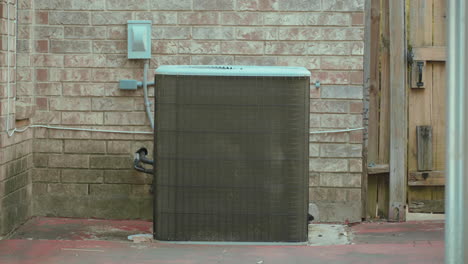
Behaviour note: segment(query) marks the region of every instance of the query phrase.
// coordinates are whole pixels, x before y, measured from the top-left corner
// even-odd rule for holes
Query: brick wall
[[[148,19],[153,21],[153,32],[151,71],[161,64],[227,64],[304,66],[311,70],[313,83],[317,79],[323,85],[319,88],[311,87],[311,130],[362,127],[363,67],[363,18],[364,0],[155,0],[20,0],[20,14],[25,17],[19,27],[22,48],[29,53],[17,59],[22,68],[18,76],[34,94],[36,110],[32,123],[54,125],[142,131],[150,131],[144,111],[142,91],[120,91],[117,85],[118,79],[142,79],[143,62],[126,60],[126,21],[132,19]],[[152,136],[34,129],[34,214],[66,216],[121,218],[151,218],[151,196],[147,193],[150,177],[132,170],[132,153],[140,146],[152,147]],[[311,208],[321,221],[360,220],[362,155],[362,132],[310,135],[310,192]]]
[[[20,72],[15,70],[16,62],[16,50],[15,40],[16,36],[15,21],[17,13],[17,8],[16,1],[11,0],[7,1],[0,1],[0,16],[1,24],[0,33],[1,37],[0,54],[0,157],[0,236],[7,234],[16,228],[31,216],[31,200],[32,194],[31,173],[33,165],[32,154],[32,141],[33,135],[31,130],[24,133],[17,133],[13,137],[9,137],[6,132],[6,127],[7,117],[9,114],[9,128],[15,128],[15,122],[18,127],[29,123],[25,115],[31,112],[30,104],[24,104],[25,100],[19,98],[22,97],[22,90],[17,80],[23,76]],[[11,70],[8,78],[8,68]],[[8,95],[10,98],[10,104],[8,104]],[[15,103],[15,97],[20,100]],[[8,105],[11,106],[8,112]]]

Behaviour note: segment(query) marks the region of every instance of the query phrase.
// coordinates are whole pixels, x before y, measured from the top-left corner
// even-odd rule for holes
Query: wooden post
[[[369,87],[368,85],[369,93],[369,108],[368,131],[369,135],[368,140],[368,164],[372,163],[377,164],[379,160],[378,153],[379,155],[379,122],[380,102],[379,98],[380,86],[379,51],[380,47],[380,0],[371,0],[370,20],[365,21],[370,23],[370,31],[369,35],[370,39],[366,39],[366,44],[370,52],[369,65]]]
[[[371,35],[371,4],[372,0],[365,0],[365,19],[364,23],[365,27],[364,48],[364,92],[364,98],[363,127],[365,127],[363,145],[363,155],[362,166],[363,170],[361,178],[361,217],[366,220],[367,216],[367,211],[368,203],[367,205],[368,187],[368,174],[367,170],[368,166],[368,135],[369,131],[368,126],[369,111],[370,69],[370,65],[371,49],[370,45]]]
[[[405,21],[405,0],[393,0],[389,2],[390,40],[390,137],[390,194],[389,221],[406,221],[406,193],[407,151],[407,104],[406,81],[406,68],[407,63],[406,52]]]
[[[390,58],[389,47],[389,2],[392,0],[383,0],[381,7],[381,22],[382,26],[381,35],[380,66],[380,95],[379,136],[379,159],[378,164],[387,165],[389,164],[390,128],[390,87],[390,75],[389,62]]]

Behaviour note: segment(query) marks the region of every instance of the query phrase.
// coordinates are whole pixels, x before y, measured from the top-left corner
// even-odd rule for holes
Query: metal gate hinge
[[[409,50],[408,51],[407,56],[407,60],[408,66],[412,66],[414,62],[414,53],[411,49]]]

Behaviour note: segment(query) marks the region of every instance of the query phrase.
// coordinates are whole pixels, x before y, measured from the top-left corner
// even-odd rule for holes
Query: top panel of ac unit
[[[274,76],[283,77],[310,77],[310,73],[305,67],[291,67],[269,66],[238,66],[216,65],[165,65],[159,67],[155,72],[156,74],[165,75],[183,75],[206,76],[265,76],[276,77]]]

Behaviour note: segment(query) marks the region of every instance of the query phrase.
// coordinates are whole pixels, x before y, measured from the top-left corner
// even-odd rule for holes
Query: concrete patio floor
[[[350,226],[314,224],[309,226],[309,245],[299,246],[277,245],[267,246],[251,245],[247,246],[235,245],[184,245],[155,242],[135,243],[127,240],[127,235],[151,233],[152,222],[140,221],[128,221],[58,218],[35,217],[29,221],[6,239],[0,241],[0,264],[54,264],[58,263],[73,264],[92,264],[161,263],[202,264],[221,263],[225,264],[244,263],[260,264],[287,263],[415,263],[443,263],[444,257],[444,225],[442,221],[424,221],[400,223],[363,223]]]

